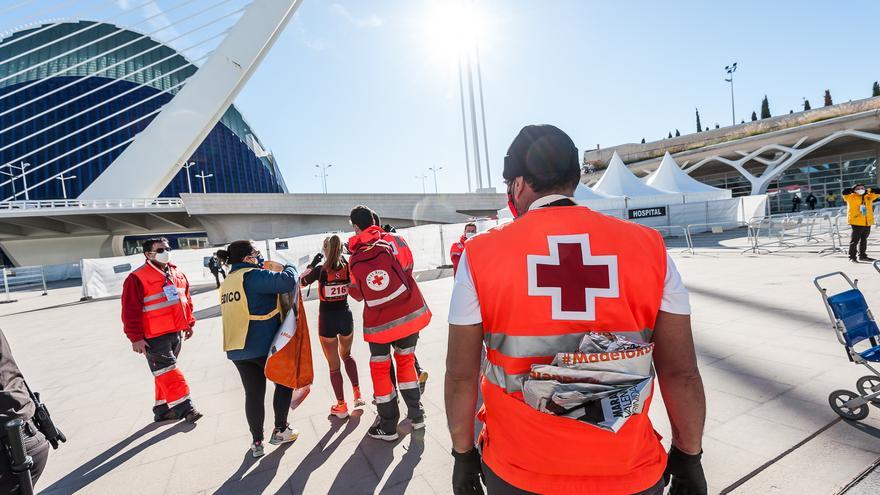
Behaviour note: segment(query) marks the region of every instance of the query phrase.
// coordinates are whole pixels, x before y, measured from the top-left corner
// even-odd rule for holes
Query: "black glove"
[[[324,259],[324,255],[321,253],[317,253],[313,258],[308,267],[313,269]]]
[[[455,460],[453,472],[453,493],[456,495],[484,495],[481,481],[483,476],[480,453],[474,447],[471,450],[465,453],[458,453],[453,449],[452,454]]]
[[[701,463],[702,450],[699,454],[693,455],[687,454],[672,446],[669,452],[667,465],[664,475],[664,484],[669,485],[671,479],[671,487],[668,493],[670,495],[706,495],[708,491],[706,480]]]

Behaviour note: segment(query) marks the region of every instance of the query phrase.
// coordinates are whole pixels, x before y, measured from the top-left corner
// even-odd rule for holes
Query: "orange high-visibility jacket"
[[[148,262],[130,274],[139,279],[144,289],[143,310],[143,322],[144,336],[149,339],[165,334],[181,331],[189,328],[194,324],[193,307],[189,293],[189,284],[184,274],[173,265],[168,264],[168,275]],[[177,288],[178,300],[169,300],[164,287],[172,285]]]
[[[414,268],[414,258],[411,249],[405,239],[401,236],[399,234],[386,232],[381,230],[380,238],[389,243],[396,258],[405,271],[412,272]]]
[[[648,416],[650,398],[641,413],[630,418],[617,434],[574,419],[542,413],[523,402],[522,384],[533,364],[549,364],[557,352],[575,352],[582,337],[588,331],[611,332],[632,339],[649,341],[660,307],[666,271],[666,250],[661,236],[652,230],[577,206],[543,207],[467,241],[466,254],[481,308],[488,363],[481,378],[484,406],[479,415],[485,426],[481,435],[484,462],[501,478],[519,488],[536,493],[582,493],[629,494],[643,491],[658,482],[665,468],[666,454]]]

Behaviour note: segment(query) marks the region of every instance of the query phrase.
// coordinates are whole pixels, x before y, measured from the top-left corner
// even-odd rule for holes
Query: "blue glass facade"
[[[68,197],[75,198],[124,151],[128,141],[148,125],[162,105],[170,101],[182,82],[197,69],[169,48],[141,35],[106,24],[80,22],[63,24],[41,32],[32,29],[19,32],[0,42],[0,164],[30,163],[26,180],[30,199],[62,198],[61,180],[55,179],[63,172],[77,177],[65,183]],[[190,168],[193,192],[202,192],[202,181],[194,176],[200,173],[214,174],[206,182],[207,192],[287,192],[277,166],[235,108],[231,107],[190,158],[196,164]],[[0,200],[23,199],[24,180],[1,175],[0,180]],[[186,172],[183,168],[160,194],[164,197],[172,197],[188,191]],[[52,41],[66,36],[70,36],[56,44]],[[90,45],[91,40],[107,39]],[[7,168],[5,172],[21,173]]]

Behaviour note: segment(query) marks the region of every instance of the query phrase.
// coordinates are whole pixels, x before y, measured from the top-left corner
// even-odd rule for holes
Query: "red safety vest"
[[[363,328],[365,341],[376,343],[390,343],[418,332],[430,323],[432,315],[411,273],[401,267],[388,243],[382,240],[382,230],[378,227],[372,226],[349,240],[349,247],[353,252],[349,262],[349,272],[353,293],[363,298],[364,302],[363,317],[364,323]]]
[[[450,257],[453,265],[454,275],[457,271],[460,260],[465,248],[465,241],[468,239],[463,235],[459,241],[460,242],[453,243],[450,250]]]
[[[405,239],[401,236],[399,234],[386,232],[380,229],[381,233],[380,238],[389,243],[394,254],[398,261],[405,271],[411,272],[414,267],[414,258],[412,252]]]
[[[328,268],[329,263],[325,263],[322,267],[323,277],[318,278],[319,297],[321,301],[332,302],[341,301],[347,299],[348,295],[348,287],[350,282],[349,269],[348,264],[345,259],[340,257],[340,269]]]
[[[662,237],[651,229],[596,213],[584,207],[568,206],[540,208],[467,242],[468,262],[480,304],[488,362],[481,382],[484,404],[479,416],[485,425],[481,435],[484,462],[501,478],[519,488],[536,493],[577,493],[630,494],[645,490],[658,482],[665,468],[666,454],[648,416],[650,401],[615,434],[576,420],[539,412],[523,402],[522,384],[533,364],[549,364],[557,352],[575,351],[583,335],[588,331],[609,332],[649,342],[663,294],[667,257]]]
[[[188,298],[187,289],[188,283],[184,274],[173,265],[168,264],[168,275],[148,262],[130,274],[140,280],[144,291],[143,306],[143,326],[145,338],[152,338],[165,334],[181,331],[189,328],[192,317],[192,306]],[[165,286],[175,286],[178,298],[170,300],[167,296],[174,291],[166,291]]]

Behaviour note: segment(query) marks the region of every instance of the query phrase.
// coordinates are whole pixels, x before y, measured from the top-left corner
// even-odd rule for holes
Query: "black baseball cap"
[[[519,176],[533,177],[545,183],[566,182],[574,175],[580,176],[580,162],[578,150],[571,138],[560,129],[552,125],[526,125],[514,139],[508,150],[504,160],[503,178],[507,181],[511,181]]]

